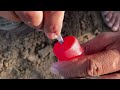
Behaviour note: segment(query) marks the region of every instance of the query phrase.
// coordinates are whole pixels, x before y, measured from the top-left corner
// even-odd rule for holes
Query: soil
[[[57,59],[54,55],[52,51],[52,48],[56,40],[49,40],[45,35],[43,32],[39,32],[23,24],[22,25],[15,29],[11,31],[6,31],[0,30],[0,78],[3,79],[59,79],[60,77],[61,76],[56,76],[51,73],[50,71],[50,67],[52,63],[57,61]],[[106,31],[110,31],[103,22],[100,12],[96,11],[66,11],[63,25],[62,32],[62,36],[72,35],[76,36],[80,43],[83,43],[93,38],[100,33]]]

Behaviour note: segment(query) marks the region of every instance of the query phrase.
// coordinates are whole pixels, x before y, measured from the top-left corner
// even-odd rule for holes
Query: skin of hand
[[[44,31],[47,37],[51,39],[54,39],[58,37],[58,36],[61,32],[63,21],[64,17],[64,13],[66,12],[63,11],[0,11],[0,16],[6,18],[4,19],[11,20],[17,22],[23,22],[31,27],[40,31]]]
[[[53,64],[51,68],[51,72],[54,74],[59,74],[65,78],[84,77],[82,78],[87,77],[101,76],[97,79],[112,79],[120,78],[120,73],[114,74],[109,74],[120,70],[120,32],[105,32],[98,35],[98,36],[91,40],[87,42],[82,44],[82,46],[84,49],[84,51],[85,55],[70,61],[57,62]],[[107,74],[109,75],[106,75]]]

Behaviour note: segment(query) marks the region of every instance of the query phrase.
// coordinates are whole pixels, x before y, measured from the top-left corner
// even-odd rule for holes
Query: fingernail
[[[59,36],[55,33],[51,33],[51,34],[53,38],[57,38]]]
[[[59,36],[55,34],[57,33],[47,33],[47,37],[51,39],[55,39]]]
[[[59,73],[57,69],[53,67],[50,68],[51,73],[56,74],[54,75],[59,75]]]
[[[117,27],[113,27],[113,30],[116,31],[117,31],[118,28]]]

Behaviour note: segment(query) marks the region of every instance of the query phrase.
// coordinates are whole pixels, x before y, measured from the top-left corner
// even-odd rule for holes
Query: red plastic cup
[[[63,38],[64,41],[61,45],[59,42],[55,43],[54,48],[53,46],[53,51],[55,55],[58,59],[58,61],[66,61],[71,60],[81,55],[82,55],[83,51],[83,49],[77,39],[73,36],[65,36],[67,37]]]

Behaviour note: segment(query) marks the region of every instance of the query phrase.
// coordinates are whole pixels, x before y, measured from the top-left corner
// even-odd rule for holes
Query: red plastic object
[[[54,48],[53,46],[53,51],[56,56],[58,59],[58,61],[65,61],[72,60],[72,59],[77,57],[81,55],[83,53],[83,49],[76,38],[73,36],[66,36],[66,37],[62,39],[64,40],[63,44],[58,43],[60,42],[55,43]]]

